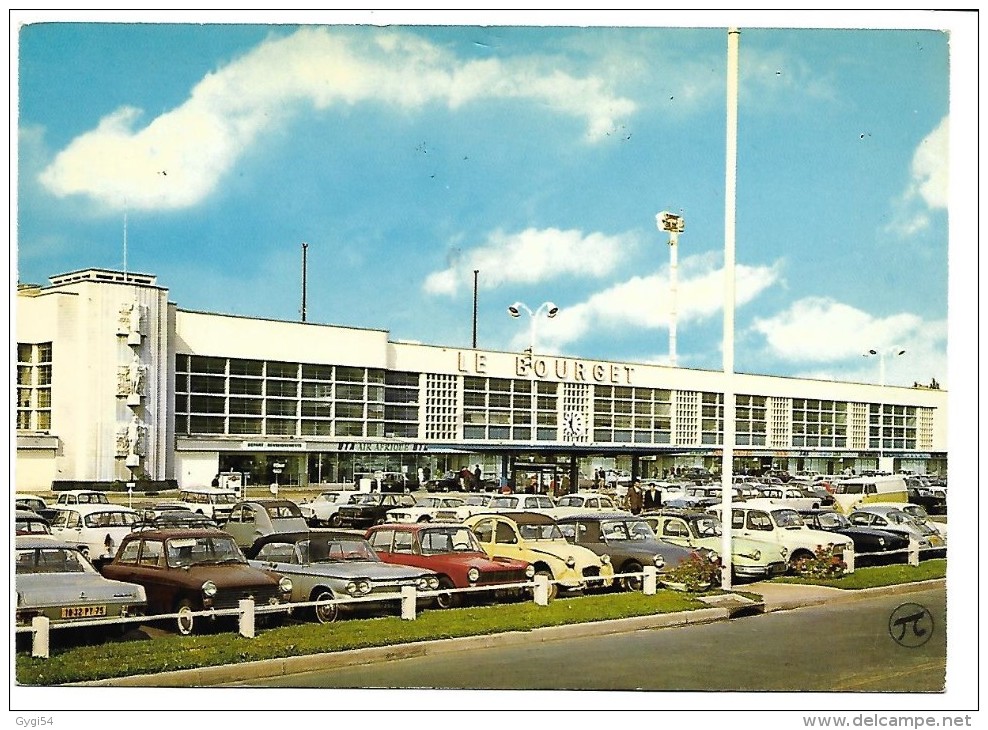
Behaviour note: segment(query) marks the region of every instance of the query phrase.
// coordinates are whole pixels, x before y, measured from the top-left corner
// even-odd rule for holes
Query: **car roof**
[[[42,516],[32,510],[24,509],[15,509],[15,518],[21,520],[28,519],[32,519],[39,521],[47,522]]]
[[[42,535],[16,535],[15,549],[56,548],[66,549],[78,551],[79,545]]]
[[[701,518],[701,517],[708,518],[711,516],[708,512],[692,509],[673,509],[671,510],[661,510],[648,512],[640,514],[639,517],[645,518],[652,517],[677,517],[686,519]]]
[[[386,530],[392,530],[408,532],[418,532],[430,529],[441,528],[448,528],[452,527],[461,528],[465,527],[464,523],[460,522],[442,521],[428,521],[430,522],[406,523],[388,523],[374,526],[368,529],[368,533]]]
[[[519,524],[550,524],[557,521],[548,515],[540,513],[532,512],[516,511],[518,512],[479,513],[473,517],[497,517],[504,518]]]
[[[131,533],[128,537],[133,537],[138,536],[142,538],[166,540],[165,539],[189,537],[216,537],[218,533],[225,537],[234,538],[226,533],[214,528],[184,528],[180,527],[172,528],[166,527]]]
[[[237,505],[250,504],[257,504],[265,507],[278,506],[298,506],[295,502],[285,499],[251,499],[249,500],[243,500],[236,503]]]
[[[69,495],[92,494],[101,494],[105,495],[107,493],[101,490],[85,489],[78,489],[74,490],[61,490],[56,494],[60,495],[64,494]]]
[[[122,505],[118,505],[111,503],[84,503],[82,504],[57,505],[57,511],[76,511],[85,514],[96,512],[115,512],[132,513],[137,514],[136,510]]]
[[[228,493],[237,494],[238,490],[229,488],[211,487],[204,486],[200,487],[185,487],[180,490],[180,492],[187,493],[204,493],[211,494]]]
[[[611,500],[612,496],[606,493],[594,491],[579,491],[559,496],[560,498],[572,496],[585,497],[585,498],[594,497],[606,497]]]
[[[637,521],[644,518],[640,515],[635,515],[630,512],[622,511],[617,512],[589,512],[573,514],[557,518],[556,522],[563,523],[568,523],[578,521],[600,521],[636,519]]]

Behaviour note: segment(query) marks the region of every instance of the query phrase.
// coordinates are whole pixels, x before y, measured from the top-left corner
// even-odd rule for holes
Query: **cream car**
[[[617,505],[613,498],[605,494],[600,494],[596,492],[576,492],[559,497],[554,507],[549,508],[545,511],[555,518],[578,514],[606,512],[623,512],[624,510]]]
[[[51,531],[54,536],[76,547],[95,564],[112,560],[123,538],[133,531],[139,519],[138,513],[134,510],[126,507],[108,504],[75,504],[58,508],[51,524]]]
[[[555,596],[559,589],[572,590],[610,587],[614,580],[614,570],[607,555],[598,555],[587,548],[569,543],[555,521],[547,515],[528,512],[509,512],[494,514],[477,514],[464,521],[473,531],[489,556],[512,558],[530,563],[534,566],[536,575],[545,575],[550,581],[550,597]]]

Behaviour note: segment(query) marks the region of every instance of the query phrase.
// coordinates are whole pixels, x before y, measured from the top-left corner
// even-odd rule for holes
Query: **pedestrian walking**
[[[643,505],[643,490],[639,480],[635,480],[632,486],[629,490],[627,497],[629,511],[636,515],[641,513]]]

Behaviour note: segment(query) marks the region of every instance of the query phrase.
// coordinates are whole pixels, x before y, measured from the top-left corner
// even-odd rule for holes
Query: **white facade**
[[[720,455],[725,376],[722,372],[391,342],[386,331],[250,318],[179,310],[153,276],[87,269],[52,278],[50,287],[23,289],[17,299],[18,387],[16,490],[45,489],[58,482],[175,481],[182,486],[207,484],[218,472],[233,471],[301,483],[350,480],[360,468],[384,469],[395,454],[403,471],[428,466],[435,470],[508,458],[644,459],[656,464],[701,464]],[[947,442],[946,391],[736,374],[738,440],[734,456],[795,466],[797,462],[835,467],[945,470]]]

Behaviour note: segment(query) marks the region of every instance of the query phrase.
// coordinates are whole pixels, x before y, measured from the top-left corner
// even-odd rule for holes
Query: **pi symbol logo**
[[[909,648],[915,648],[923,645],[929,641],[934,631],[934,621],[931,612],[920,604],[912,603],[906,603],[897,607],[889,617],[889,633],[893,640],[900,645]]]

